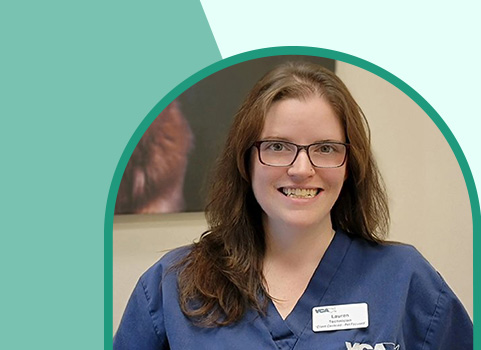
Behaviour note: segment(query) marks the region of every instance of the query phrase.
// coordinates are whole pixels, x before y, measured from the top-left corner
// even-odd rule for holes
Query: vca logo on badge
[[[352,344],[349,342],[345,342],[346,348],[346,350],[401,350],[399,345],[394,343],[388,342],[378,343],[373,346],[369,344],[364,344],[356,343]]]
[[[315,311],[317,313],[324,313],[326,312],[331,313],[336,312],[336,308],[334,307],[328,307],[324,308],[316,308]]]

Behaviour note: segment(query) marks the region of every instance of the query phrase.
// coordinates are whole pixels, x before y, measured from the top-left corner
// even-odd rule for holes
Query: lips
[[[293,198],[297,198],[306,199],[313,198],[319,194],[322,190],[321,188],[302,188],[286,187],[282,187],[278,189],[281,193],[288,197]]]

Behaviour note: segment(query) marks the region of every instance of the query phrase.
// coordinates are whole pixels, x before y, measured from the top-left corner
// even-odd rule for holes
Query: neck
[[[303,264],[307,262],[319,262],[327,249],[334,236],[334,232],[330,218],[322,224],[311,227],[291,227],[283,225],[274,225],[266,221],[264,223],[264,227],[266,238],[266,260],[281,260],[287,263],[294,264]]]

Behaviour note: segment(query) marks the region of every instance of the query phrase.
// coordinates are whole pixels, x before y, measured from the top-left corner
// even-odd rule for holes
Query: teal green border
[[[462,171],[467,187],[470,200],[473,225],[473,248],[478,251],[479,239],[474,233],[480,231],[481,222],[480,207],[474,179],[465,156],[460,146],[452,132],[437,112],[420,94],[399,78],[380,67],[363,59],[344,53],[327,49],[309,47],[290,46],[261,49],[247,52],[230,57],[214,63],[191,76],[182,82],[166,95],[148,114],[136,129],[124,150],[121,156],[113,176],[107,200],[104,229],[104,274],[105,278],[104,293],[104,349],[112,349],[113,322],[112,318],[113,268],[112,264],[113,254],[112,248],[113,244],[113,222],[115,201],[123,173],[130,157],[141,137],[159,113],[178,96],[187,89],[201,80],[214,73],[227,67],[246,61],[269,56],[288,55],[306,55],[323,57],[345,62],[367,70],[389,82],[405,93],[425,111],[443,134],[453,151]],[[474,254],[474,271],[477,272],[476,266],[479,259]],[[474,302],[474,315],[477,315],[477,303]],[[475,344],[477,344],[477,328],[475,323]],[[478,283],[475,279],[474,290],[478,290]]]

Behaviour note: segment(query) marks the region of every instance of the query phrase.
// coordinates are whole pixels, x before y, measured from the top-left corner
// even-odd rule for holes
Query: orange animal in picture
[[[181,113],[178,102],[174,101],[163,110],[150,126],[142,137],[134,151],[127,165],[120,184],[115,207],[115,214],[140,214],[180,212],[184,209],[183,187],[189,152],[193,146],[193,135],[188,123]]]

